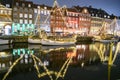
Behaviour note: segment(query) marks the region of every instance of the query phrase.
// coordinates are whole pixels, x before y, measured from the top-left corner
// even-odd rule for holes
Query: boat
[[[50,45],[56,46],[60,45],[58,46],[62,45],[60,46],[67,45],[75,45],[75,41],[71,42],[63,42],[65,41],[61,42],[63,41],[58,41],[46,39],[42,40],[41,41],[41,45],[48,45],[52,46]]]
[[[109,25],[105,22],[104,21],[101,29],[100,28],[99,35],[95,36],[92,37],[94,37],[93,40],[93,41],[102,42],[106,42],[104,43],[109,42],[118,42],[119,40],[119,38],[117,37],[115,37],[115,27],[112,31],[111,29],[109,33],[108,33],[106,24]],[[116,19],[114,20],[113,21],[112,23],[116,23]],[[110,26],[111,26],[111,25],[110,24]]]
[[[110,34],[106,34],[106,36],[102,37],[104,36],[94,36],[93,41],[98,42],[108,43],[109,42],[118,42],[119,40],[120,39],[113,37],[115,36],[110,36]],[[105,34],[104,33],[104,35],[105,35]]]
[[[37,30],[37,34],[33,34],[35,35],[28,38],[28,43],[36,44],[47,45],[57,46],[58,44],[58,46],[63,45],[74,45],[76,42],[76,37],[72,36],[73,37],[69,36],[64,36],[62,35],[62,36],[57,35],[56,37],[56,30],[51,27],[51,32],[50,33],[52,36],[52,38],[47,38],[49,37],[45,31],[46,30],[42,30],[39,26],[38,24]],[[63,31],[62,29],[63,32],[61,33],[64,34],[64,29]],[[53,13],[56,12],[55,10]],[[57,26],[56,24],[54,25]],[[36,36],[35,38],[33,37]],[[37,19],[39,18],[35,18]],[[38,20],[34,20],[36,21]],[[56,19],[55,22],[56,23]],[[58,37],[59,36],[59,40]],[[55,2],[56,4],[56,1]],[[61,12],[60,13],[61,15]]]
[[[38,39],[28,38],[28,43],[35,44],[41,44],[41,39]]]
[[[9,44],[9,40],[0,39],[0,45],[3,44]]]
[[[105,43],[114,42],[118,42],[118,39],[107,39],[109,40],[105,39],[93,39],[94,42],[100,42]]]

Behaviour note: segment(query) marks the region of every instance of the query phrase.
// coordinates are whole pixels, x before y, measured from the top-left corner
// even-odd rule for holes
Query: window
[[[106,15],[104,15],[104,18],[106,18]]]
[[[24,18],[28,18],[28,14],[24,14]]]
[[[24,20],[24,23],[27,24],[29,22],[26,20]]]
[[[4,11],[4,14],[7,14],[7,11]]]
[[[20,3],[16,2],[16,6],[19,6],[19,4]]]
[[[37,13],[37,9],[34,9],[34,13]]]
[[[29,14],[29,18],[32,18],[32,14]]]
[[[40,9],[40,6],[37,6],[38,9]]]
[[[42,9],[41,14],[43,14],[43,10]]]
[[[14,11],[17,11],[17,7],[14,7]]]
[[[10,4],[6,4],[6,7],[10,8]]]
[[[20,24],[23,24],[23,20],[21,18],[20,20]]]
[[[8,14],[11,15],[11,11],[8,11]]]
[[[28,4],[28,7],[31,7],[31,4]]]
[[[44,7],[44,9],[47,9],[47,7]]]
[[[32,24],[32,20],[29,20],[29,24]]]
[[[48,12],[44,11],[44,15],[48,14],[46,13]]]
[[[3,10],[2,9],[0,13],[3,14]]]
[[[28,13],[28,8],[26,8],[25,7],[24,12]]]
[[[20,16],[21,19],[23,16],[23,14],[21,12],[19,16]]]
[[[25,5],[26,4],[22,3],[22,6],[25,7]]]
[[[48,12],[47,10],[47,14],[50,14],[49,10]]]

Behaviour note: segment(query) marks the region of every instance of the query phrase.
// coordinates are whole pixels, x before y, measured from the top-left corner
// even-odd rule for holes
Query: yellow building
[[[99,17],[91,17],[91,23],[90,34],[95,35],[99,34],[100,29],[102,28],[102,25],[104,21],[104,19]]]

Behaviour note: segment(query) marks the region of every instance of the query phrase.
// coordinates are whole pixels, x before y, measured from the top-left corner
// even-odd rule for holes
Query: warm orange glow
[[[67,58],[74,57],[76,57],[76,53],[74,52],[70,52],[68,53],[67,54]]]

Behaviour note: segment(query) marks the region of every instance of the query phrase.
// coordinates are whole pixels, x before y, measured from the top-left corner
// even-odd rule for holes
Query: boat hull
[[[62,42],[56,41],[46,40],[42,40],[41,43],[43,45],[47,45],[51,46],[51,45],[55,46],[59,46],[62,45],[60,46],[67,45],[75,45],[75,42]]]
[[[6,40],[0,39],[0,44],[9,44],[9,40]]]
[[[34,39],[28,38],[28,43],[35,44],[41,44],[41,39]]]
[[[94,40],[92,41],[101,42],[107,43],[112,42],[118,42],[118,40],[116,39],[114,40]]]

